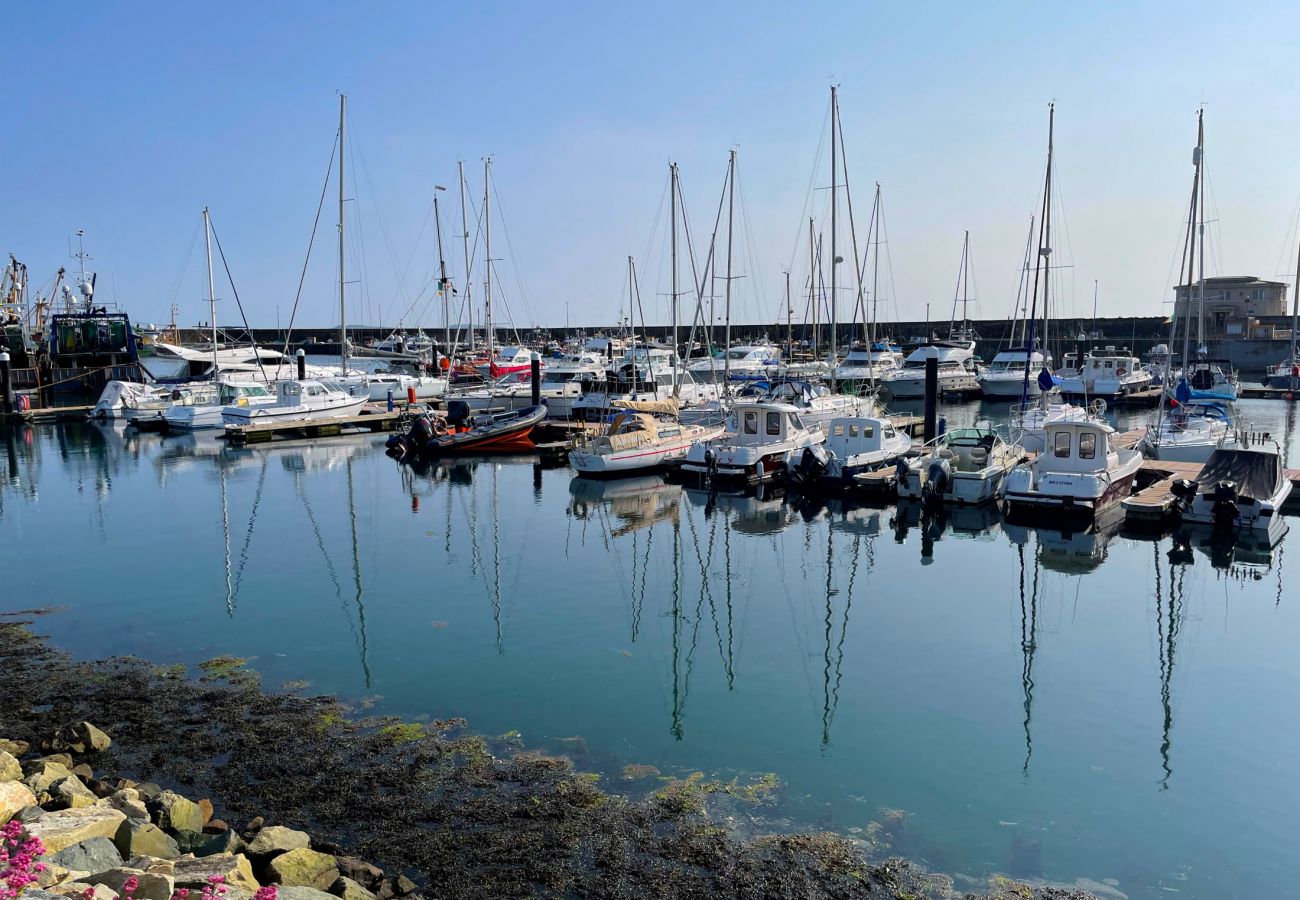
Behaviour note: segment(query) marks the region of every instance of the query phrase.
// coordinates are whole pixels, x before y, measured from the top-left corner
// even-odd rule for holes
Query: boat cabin
[[[910,370],[924,370],[927,359],[937,358],[939,371],[973,371],[973,353],[965,348],[941,344],[931,344],[917,348],[910,353],[904,362],[902,368]]]
[[[1041,468],[1052,472],[1093,473],[1107,470],[1117,464],[1117,457],[1109,441],[1116,430],[1103,423],[1080,421],[1051,423],[1046,428],[1045,449],[1039,453],[1037,461]]]
[[[312,380],[284,380],[277,383],[276,406],[322,405],[329,396],[348,393],[336,385]]]
[[[844,417],[831,420],[824,445],[837,459],[845,460],[858,455],[883,450],[886,441],[893,441],[898,434],[890,420],[867,417]]]
[[[1109,347],[1103,352],[1092,352],[1085,358],[1081,373],[1082,377],[1089,380],[1102,379],[1121,379],[1141,369],[1141,361],[1125,351],[1116,353],[1113,347]]]
[[[729,424],[730,442],[736,445],[747,445],[754,446],[777,443],[792,440],[807,431],[794,406],[785,403],[763,402],[759,403],[738,403],[734,408]]]
[[[999,351],[987,367],[987,373],[1012,372],[1023,372],[1025,367],[1027,355],[1030,363],[1031,372],[1035,372],[1045,365],[1050,369],[1052,362],[1050,353],[1045,357],[1041,351],[1035,349],[1030,355],[1024,347]]]
[[[268,402],[273,395],[266,385],[255,383],[220,383],[218,402],[220,406],[229,406],[236,405],[245,406],[254,400],[261,402]]]

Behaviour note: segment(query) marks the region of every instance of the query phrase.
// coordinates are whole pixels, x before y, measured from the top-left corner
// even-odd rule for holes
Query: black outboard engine
[[[1239,512],[1237,504],[1239,495],[1236,483],[1229,480],[1217,482],[1210,496],[1215,530],[1235,529],[1239,516]]]
[[[395,435],[389,438],[386,444],[389,454],[395,456],[404,456],[425,446],[434,436],[434,429],[428,416],[422,416],[415,419],[407,433],[403,435]]]
[[[895,464],[895,484],[897,488],[906,485],[910,472],[910,468],[907,462],[904,458],[900,457]]]
[[[942,505],[943,495],[950,483],[951,467],[949,461],[942,459],[937,459],[930,463],[927,470],[927,480],[922,487],[921,496],[923,505],[928,509],[933,509]]]
[[[1184,513],[1190,510],[1198,491],[1198,483],[1188,479],[1178,479],[1171,484],[1170,491],[1175,498],[1175,506],[1179,511]]]
[[[454,427],[458,427],[464,424],[470,419],[471,409],[467,401],[461,400],[450,400],[447,405],[447,412],[446,417],[448,424]]]
[[[828,467],[825,449],[819,445],[813,445],[805,448],[796,467],[794,474],[797,480],[803,483],[813,483],[826,473]]]

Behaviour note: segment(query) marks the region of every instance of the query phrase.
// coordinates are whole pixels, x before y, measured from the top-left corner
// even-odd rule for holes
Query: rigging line
[[[497,204],[497,217],[505,236],[507,250],[510,257],[511,265],[524,309],[524,313],[528,318],[530,325],[535,319],[528,296],[528,287],[518,263],[519,259],[518,255],[514,249],[508,224],[495,182],[493,180],[490,184],[491,193]]]
[[[355,599],[361,645],[361,660],[365,687],[369,689],[371,685],[371,672],[368,659],[368,644],[365,621],[362,578],[360,573],[359,544],[357,532],[356,509],[352,460],[350,455],[346,460],[350,528],[351,532],[351,544],[354,573]]]
[[[256,348],[256,342],[252,337],[252,333],[228,264],[214,223],[209,212],[208,221],[221,258],[222,264],[233,292],[240,315],[253,347]],[[264,380],[269,381],[259,353],[255,353],[256,362]]]
[[[835,593],[833,575],[833,541],[834,533],[827,522],[827,533],[825,591],[824,646],[822,732],[821,743],[824,749],[829,743],[831,712],[831,651],[833,600]]]
[[[698,279],[695,284],[696,292],[696,308],[688,334],[688,348],[694,343],[697,326],[701,324],[704,311],[705,290],[711,279],[711,272],[714,264],[718,230],[720,225],[722,212],[725,206],[727,186],[731,177],[731,166],[728,164],[719,201],[708,252],[702,271],[698,273]],[[688,245],[693,279],[697,275],[693,245],[688,221],[683,204],[683,223]],[[710,337],[712,336],[712,321],[705,326]],[[681,181],[679,176],[678,187],[680,197]],[[712,344],[710,339],[709,346],[711,351]]]
[[[716,611],[716,604],[711,589],[708,568],[701,550],[698,533],[693,519],[687,514],[687,522],[690,530],[693,549],[700,567],[701,575],[701,592],[708,602],[714,624],[720,661],[730,676],[730,668],[724,648]]]
[[[672,180],[671,171],[665,183],[661,193],[649,236],[643,250],[642,259],[648,261],[654,258],[651,254],[652,247],[658,234],[658,230],[663,217],[662,215],[666,199],[671,189]],[[659,254],[660,264],[660,271],[662,273],[663,253]]]
[[[430,285],[437,276],[431,274],[432,265],[421,279],[421,287],[415,298],[407,308],[398,323],[399,326],[420,302],[423,297],[424,289]],[[429,222],[433,215],[432,203],[430,209],[426,212],[426,216],[413,246],[402,275],[403,281],[419,248]],[[396,300],[396,291],[394,298]]]
[[[820,130],[818,144],[813,158],[814,162],[806,188],[804,204],[799,218],[787,266],[787,270],[793,270],[795,258],[801,254],[805,235],[804,224],[810,216],[815,190],[814,186],[818,177],[828,131],[829,120],[831,113],[831,105],[828,99]]]
[[[836,650],[835,677],[831,693],[830,716],[832,722],[838,706],[839,692],[842,679],[842,664],[844,656],[844,648],[852,603],[854,587],[858,568],[858,561],[861,550],[862,535],[856,533],[853,538],[853,549],[851,554],[845,605],[840,630],[840,634]],[[868,565],[873,562],[870,551],[868,555]],[[826,728],[829,735],[829,721]]]
[[[766,292],[762,274],[763,270],[754,240],[752,221],[749,216],[746,198],[737,166],[736,189],[739,201],[742,235],[749,264],[749,276],[753,283],[752,297],[755,310],[760,311],[764,310],[766,303],[764,299]],[[784,303],[783,296],[780,303]]]
[[[308,266],[323,209],[323,205],[331,178],[334,160],[338,151],[339,137],[336,131],[317,210],[315,214],[307,251],[300,274],[299,282],[295,295],[287,328],[284,335],[284,343],[282,349],[282,357],[277,366],[277,378],[280,369],[284,364],[283,360],[288,357],[289,347],[289,337],[292,332],[304,284]]]
[[[349,108],[346,112],[349,125],[348,135],[355,159],[361,169],[366,182],[371,200],[394,274],[398,276],[398,283],[394,293],[394,300],[397,299],[397,294],[405,292],[406,269],[398,273],[396,256],[386,222],[377,203],[378,192],[374,189],[370,173],[358,137],[358,130],[353,120],[352,112]],[[354,187],[356,182],[354,173],[353,177]],[[357,206],[359,212],[360,202]],[[380,313],[382,318],[383,309]]]
[[[187,273],[193,250],[196,244],[199,230],[198,224],[196,223],[192,234],[191,241],[185,255],[184,260],[178,272],[169,297],[169,308],[176,305],[179,293],[183,285],[184,277]]]
[[[234,606],[239,594],[242,583],[243,574],[248,561],[248,553],[252,540],[257,513],[263,494],[266,472],[266,461],[264,457],[254,500],[250,514],[245,540],[240,552],[240,562],[235,577],[232,604]]]

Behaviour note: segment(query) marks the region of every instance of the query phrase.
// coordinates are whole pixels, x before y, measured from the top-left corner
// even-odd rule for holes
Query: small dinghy
[[[415,454],[426,457],[472,454],[533,452],[536,448],[531,436],[532,429],[546,417],[547,409],[544,404],[499,414],[482,414],[471,417],[469,406],[462,401],[452,401],[445,416],[427,415],[417,418],[408,433],[390,438],[387,445],[391,454],[400,457]]]

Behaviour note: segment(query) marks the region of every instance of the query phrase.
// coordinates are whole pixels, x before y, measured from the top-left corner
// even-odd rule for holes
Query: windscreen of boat
[[[1249,450],[1218,449],[1214,452],[1197,477],[1197,483],[1209,489],[1221,482],[1230,481],[1236,483],[1239,496],[1262,500],[1272,497],[1277,490],[1283,475],[1279,457],[1275,454]]]

